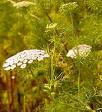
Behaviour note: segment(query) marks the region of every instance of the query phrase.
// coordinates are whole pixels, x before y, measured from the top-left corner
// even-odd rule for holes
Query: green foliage
[[[8,110],[11,112],[15,111],[16,112],[60,112],[96,112],[96,110],[102,108],[102,55],[102,1],[100,0],[38,0],[28,0],[32,5],[24,5],[24,3],[17,7],[17,3],[22,1],[18,0],[1,0],[0,3],[0,112],[8,112]],[[17,68],[12,71],[3,71],[2,65],[5,59],[25,49],[42,49],[48,52],[50,58],[39,62],[35,61],[31,64],[26,67],[26,69],[21,69]],[[80,44],[87,44],[92,46],[92,50],[90,54],[86,57],[81,57],[79,56],[75,59],[73,59],[66,57],[67,52],[73,47],[74,47]],[[12,80],[12,76],[16,76],[14,80]]]

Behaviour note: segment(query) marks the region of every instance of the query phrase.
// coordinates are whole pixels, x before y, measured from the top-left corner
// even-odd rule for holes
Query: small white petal
[[[16,55],[15,55],[12,57],[13,63],[17,64],[15,63],[18,63],[18,60]]]
[[[19,67],[21,68],[25,68],[26,66],[26,64],[23,64]]]
[[[37,58],[38,60],[39,61],[43,60],[43,57],[39,57]]]
[[[5,60],[7,61],[4,62],[8,62],[14,58],[14,56],[11,57]]]
[[[22,62],[18,62],[17,65],[18,66],[22,65]]]
[[[26,60],[27,54],[25,51],[23,51],[18,54],[20,57],[19,61],[20,59],[22,62],[25,58]]]
[[[9,66],[9,62],[8,64],[7,62],[3,64],[3,67],[8,67]]]
[[[11,67],[12,71],[15,67],[16,69],[16,65],[11,65],[10,69]]]
[[[32,56],[31,58],[32,60],[36,60],[38,58],[36,56]]]
[[[19,61],[22,62],[24,61],[24,58],[20,58]]]
[[[29,60],[28,62],[29,64],[33,63],[33,60]]]
[[[48,54],[44,54],[44,57],[49,57],[49,55]]]
[[[9,67],[4,68],[4,70],[10,70],[11,69],[10,65]]]
[[[13,58],[12,60],[11,60],[8,62],[10,66],[11,65],[14,64]]]
[[[27,63],[27,60],[23,60],[23,63]]]
[[[69,50],[69,51],[66,56],[68,57],[75,58],[76,58],[76,50]]]

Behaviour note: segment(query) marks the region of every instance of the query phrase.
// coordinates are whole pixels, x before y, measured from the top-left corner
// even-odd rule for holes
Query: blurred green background
[[[62,112],[101,112],[102,104],[102,1],[100,0],[25,0],[25,2],[22,0],[0,0],[0,112]],[[36,61],[32,64],[28,65],[26,69],[21,69],[17,68],[12,71],[4,71],[2,66],[5,60],[10,57],[21,51],[25,50],[27,49],[42,49],[46,51],[50,56],[50,58],[40,61],[41,62]],[[88,57],[84,58],[71,59],[66,57],[68,50],[75,46],[80,44],[87,44],[92,46],[92,51]],[[15,76],[15,79],[12,79],[12,76]]]

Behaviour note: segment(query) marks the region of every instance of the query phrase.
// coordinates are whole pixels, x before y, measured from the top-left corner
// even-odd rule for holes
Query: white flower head
[[[87,57],[91,51],[92,47],[90,45],[82,44],[83,45],[79,45],[75,47],[70,50],[69,51],[66,56],[69,57],[73,58],[72,59],[77,57],[78,56],[83,57]]]
[[[70,3],[63,4],[61,5],[60,10],[62,12],[66,10],[70,12],[71,11],[72,11],[78,6],[77,2],[68,2]]]
[[[27,63],[30,64],[35,60],[41,61],[42,60],[45,58],[49,57],[49,56],[44,50],[40,50],[34,49],[32,50],[25,50],[21,52],[20,52],[15,55],[11,57],[6,60],[5,61],[3,65],[4,70],[12,70],[18,66],[23,69],[24,68],[26,67]]]
[[[13,0],[7,0],[12,3],[12,5],[18,9],[23,7],[27,7],[31,5],[35,5],[33,4],[35,3],[28,1],[14,2]]]

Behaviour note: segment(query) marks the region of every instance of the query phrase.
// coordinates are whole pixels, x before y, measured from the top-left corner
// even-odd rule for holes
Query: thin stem
[[[78,99],[79,101],[79,97],[80,89],[80,71],[79,69],[78,80]],[[78,107],[78,112],[79,112],[79,108]]]
[[[53,21],[47,12],[45,10],[45,13],[51,23],[53,23]]]
[[[25,103],[25,96],[24,94],[24,98],[23,102],[24,100],[23,104],[24,102],[23,107],[23,112],[26,112]]]
[[[54,50],[53,53],[51,57],[51,79],[53,82],[54,78],[54,73],[53,62],[53,58]]]
[[[11,105],[11,86],[10,75],[8,74],[6,74],[7,86],[8,98],[8,104],[9,102],[8,107],[8,112],[12,112]]]
[[[53,64],[53,60],[55,49],[55,37],[53,38],[54,42],[53,40],[54,44],[53,51],[52,50],[51,59],[51,80],[54,81],[54,71]],[[46,11],[44,11],[50,22],[53,23],[53,21],[49,15]],[[58,33],[55,29],[55,31],[58,36]]]
[[[45,13],[51,23],[53,23],[53,20],[52,19],[46,11],[45,12]],[[56,30],[55,28],[55,32],[58,37],[59,35],[57,28]]]
[[[69,12],[70,16],[70,18],[72,26],[72,34],[75,38],[74,26],[73,17],[71,12]]]

